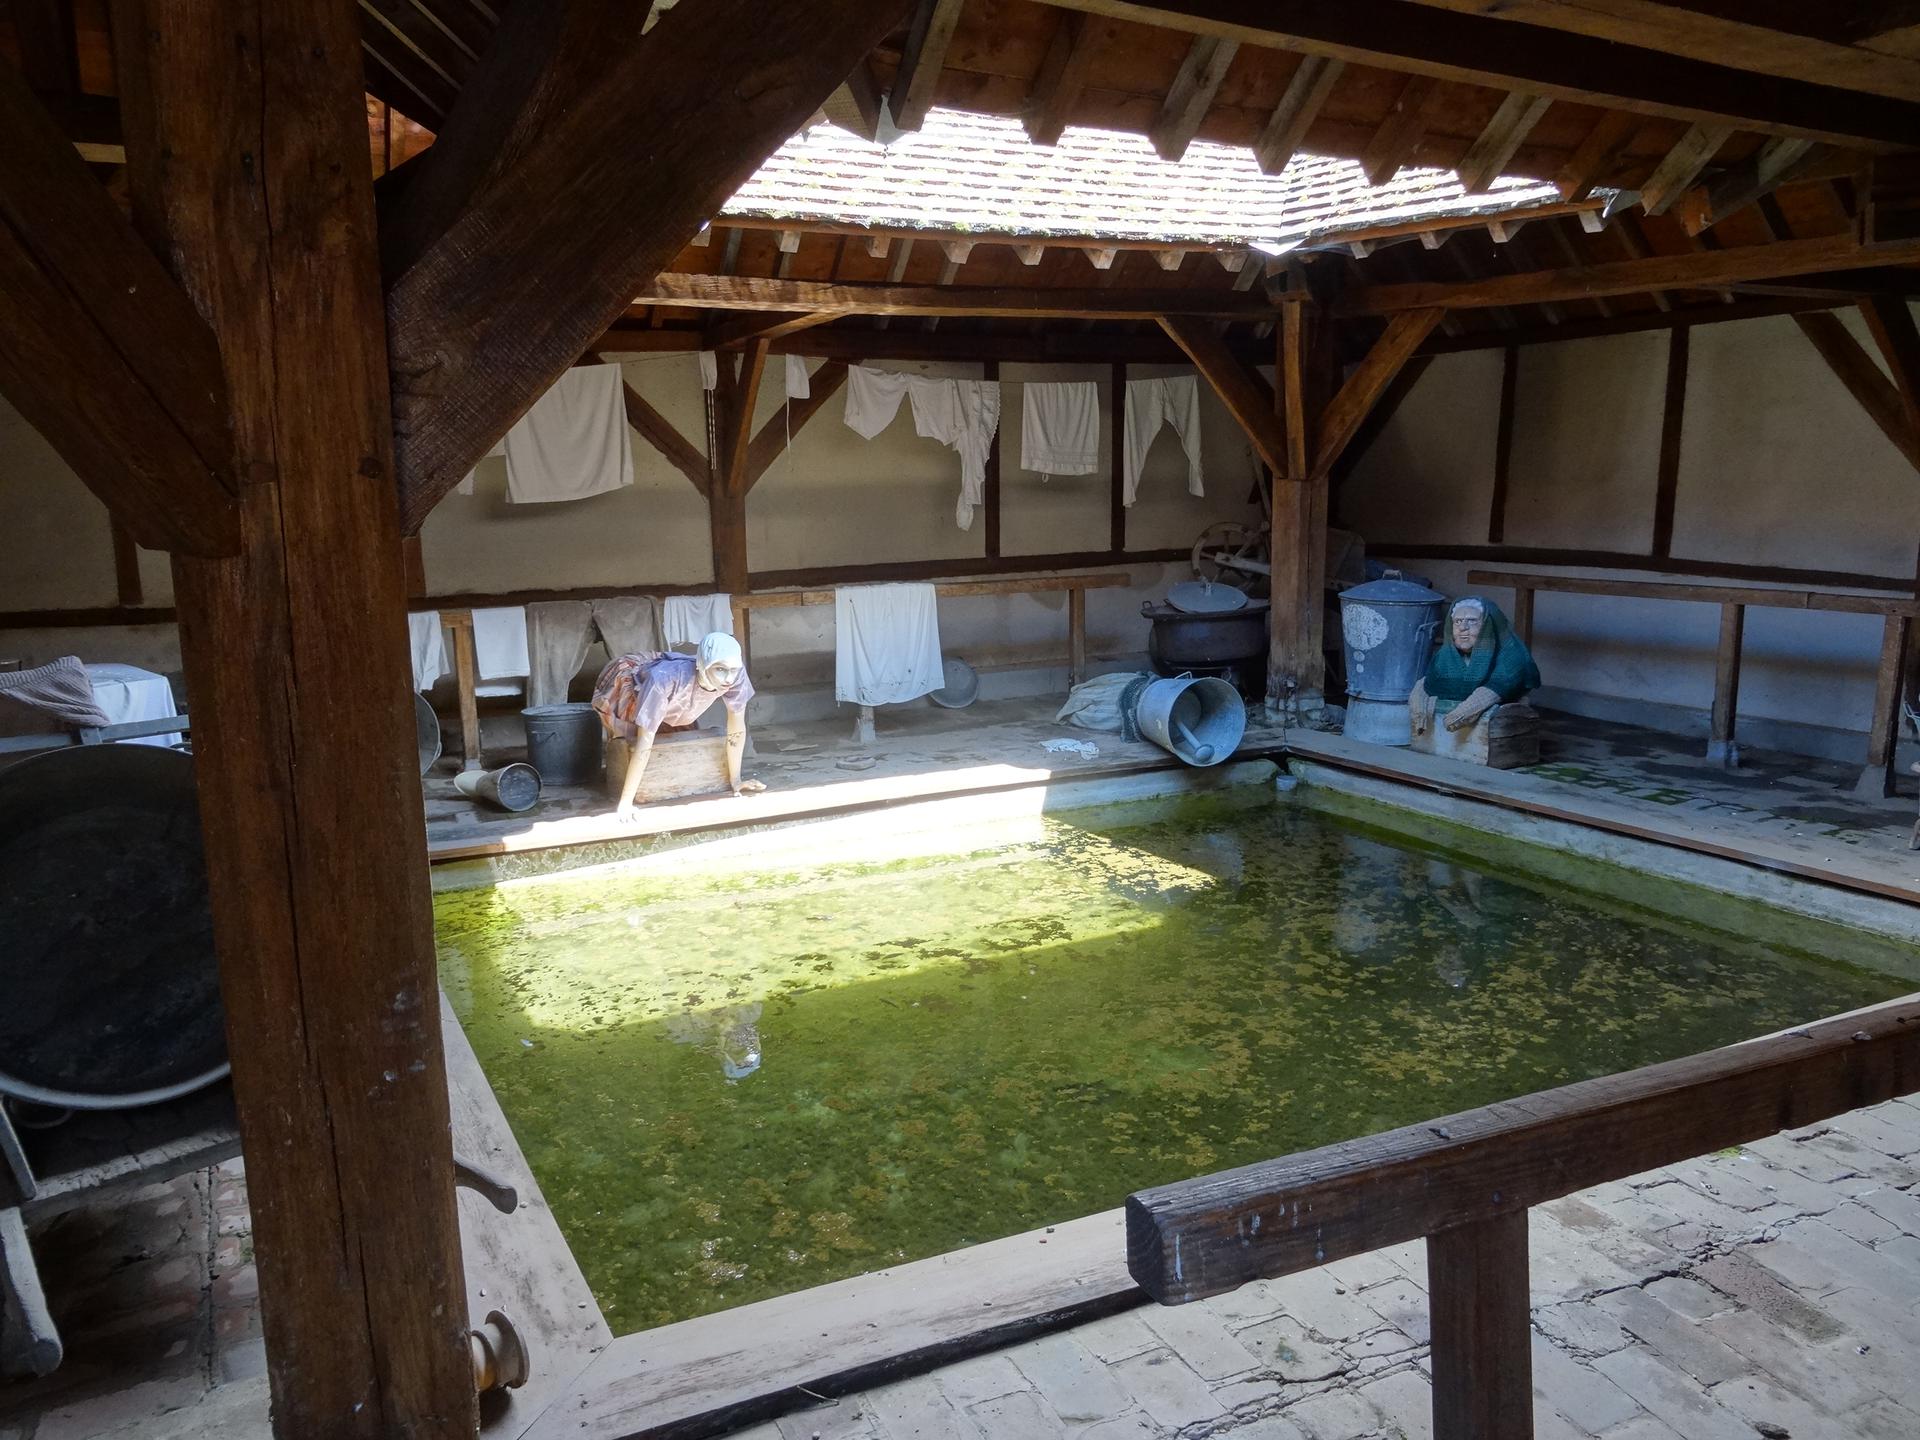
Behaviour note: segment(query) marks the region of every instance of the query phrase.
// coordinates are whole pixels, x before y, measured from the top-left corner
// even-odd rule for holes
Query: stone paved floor
[[[1541,1440],[1781,1440],[1915,1440],[1920,1427],[1920,1102],[1898,1101],[1788,1135],[1587,1191],[1534,1211],[1531,1225],[1536,1431]],[[1430,1434],[1424,1252],[1405,1245],[1182,1308],[1148,1306],[740,1431],[741,1440],[1134,1440],[1228,1436],[1241,1440],[1420,1440]]]

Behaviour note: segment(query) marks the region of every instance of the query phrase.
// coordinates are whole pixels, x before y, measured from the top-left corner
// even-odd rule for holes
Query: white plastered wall
[[[1788,317],[1693,327],[1671,553],[1690,559],[1897,577],[1913,574],[1920,533],[1920,478],[1868,418]],[[1667,355],[1664,332],[1521,348],[1505,537],[1510,545],[1645,553],[1651,538]],[[1491,349],[1436,358],[1347,482],[1339,512],[1381,554],[1382,544],[1486,544],[1502,353]],[[1704,712],[1711,702],[1718,613],[1714,606],[1544,594],[1536,602],[1536,653],[1550,692]],[[1754,609],[1748,612],[1740,702],[1741,717],[1862,732],[1868,723],[1882,625],[1875,617]],[[1405,563],[1453,594],[1466,588],[1464,562],[1410,560]],[[1850,329],[1876,354],[1855,314],[1841,311]],[[1568,574],[1619,573],[1560,566]]]

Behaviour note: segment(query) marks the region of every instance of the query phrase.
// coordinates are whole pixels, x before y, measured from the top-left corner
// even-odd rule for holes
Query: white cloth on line
[[[1073,475],[1093,473],[1098,467],[1098,386],[1094,381],[1028,383],[1023,386],[1021,468],[1046,475]]]
[[[894,422],[903,396],[911,400],[916,433],[954,449],[961,459],[961,490],[956,505],[956,525],[969,529],[975,509],[983,497],[986,462],[1000,422],[1001,396],[998,381],[937,379],[851,366],[847,376],[846,424],[865,437],[872,440]]]
[[[906,702],[941,688],[945,683],[938,629],[936,589],[932,584],[883,584],[837,588],[836,593],[836,697],[839,702],[872,705]]]
[[[470,471],[457,487],[459,494],[470,496],[476,493],[477,467]],[[496,458],[505,456],[505,437],[503,436],[487,453],[484,458]]]
[[[608,597],[590,601],[548,602],[526,606],[530,666],[526,700],[530,707],[566,703],[569,685],[583,665],[596,633],[614,659],[626,654],[658,652],[666,648],[661,630],[659,601],[654,597]]]
[[[663,604],[663,631],[665,644],[669,647],[682,644],[697,647],[707,634],[717,633],[735,634],[730,596],[723,593],[705,595],[678,595],[666,597]]]
[[[413,612],[408,615],[411,661],[416,692],[426,692],[443,675],[452,671],[438,611]]]
[[[703,390],[714,391],[718,384],[718,369],[717,352],[709,350],[699,350],[697,354]]]
[[[523,687],[514,681],[522,681],[529,675],[530,667],[525,606],[478,608],[472,610],[477,676],[475,696],[490,697],[518,694]]]
[[[108,724],[115,725],[155,719],[165,719],[178,714],[170,684],[165,676],[132,665],[117,663],[99,663],[85,666],[96,704],[106,716]],[[178,731],[164,734],[134,738],[122,743],[169,747],[179,744],[183,738]]]
[[[810,374],[804,357],[794,354],[786,354],[784,358],[784,386],[786,396],[790,399],[804,399],[810,397]]]
[[[1204,496],[1199,403],[1197,377],[1190,375],[1127,381],[1124,422],[1123,504],[1133,506],[1146,456],[1163,423],[1173,426],[1188,460],[1187,492],[1192,496]]]
[[[516,504],[578,500],[612,491],[633,484],[633,463],[624,400],[622,367],[616,363],[571,367],[509,431],[505,440],[509,499]]]

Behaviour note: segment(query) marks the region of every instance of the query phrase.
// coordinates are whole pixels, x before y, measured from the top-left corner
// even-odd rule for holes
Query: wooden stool
[[[1412,736],[1411,747],[1414,751],[1501,769],[1537,764],[1540,758],[1539,712],[1522,702],[1494,706],[1471,725],[1457,732],[1446,729],[1444,714],[1437,714],[1425,733]]]

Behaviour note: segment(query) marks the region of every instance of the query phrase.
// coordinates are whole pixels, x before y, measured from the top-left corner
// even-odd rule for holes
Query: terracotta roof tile
[[[1369,185],[1356,160],[1299,154],[1279,175],[1264,175],[1246,148],[1195,142],[1180,162],[1162,161],[1142,135],[1069,128],[1055,148],[1034,145],[1018,120],[936,109],[921,128],[882,147],[829,123],[818,123],[790,139],[722,209],[726,217],[840,223],[884,228],[1215,245],[1319,240],[1386,224],[1507,212],[1558,201],[1554,186],[1527,178],[1502,177],[1486,193],[1467,194],[1452,171],[1407,168],[1383,185]]]

